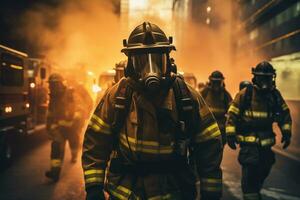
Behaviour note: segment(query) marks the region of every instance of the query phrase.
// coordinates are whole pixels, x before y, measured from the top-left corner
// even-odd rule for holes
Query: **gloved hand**
[[[281,143],[283,143],[283,149],[285,149],[290,145],[291,139],[291,134],[289,133],[283,133],[282,136]]]
[[[103,193],[103,188],[101,186],[95,185],[96,186],[92,186],[86,189],[86,194],[87,192],[86,199],[87,200],[105,200],[104,191]]]
[[[235,150],[236,148],[237,141],[236,136],[227,136],[227,141],[228,145],[231,149]]]

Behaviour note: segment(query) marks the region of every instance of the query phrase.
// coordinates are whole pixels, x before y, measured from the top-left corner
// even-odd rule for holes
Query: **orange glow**
[[[35,83],[30,83],[30,88],[35,88]]]
[[[6,108],[5,106],[5,113],[11,113],[12,111],[12,107],[11,106],[7,106]]]

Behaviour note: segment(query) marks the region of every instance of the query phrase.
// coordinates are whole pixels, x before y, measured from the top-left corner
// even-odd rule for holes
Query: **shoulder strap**
[[[173,85],[173,90],[174,92],[177,109],[180,121],[184,123],[181,124],[181,129],[185,132],[189,134],[190,134],[196,130],[194,126],[195,124],[198,107],[198,103],[196,103],[193,99],[191,94],[186,84],[181,78],[177,77],[175,78]]]
[[[120,132],[125,122],[125,120],[129,112],[130,107],[132,98],[133,91],[131,87],[129,86],[128,81],[127,79],[122,79],[120,82],[115,95],[115,106],[114,121],[112,126],[113,132],[116,134],[114,135],[119,135]]]
[[[253,92],[253,85],[251,84],[247,86],[246,89],[244,96],[243,95],[241,100],[240,107],[240,112],[241,114],[244,113],[245,110],[251,107],[252,96]]]

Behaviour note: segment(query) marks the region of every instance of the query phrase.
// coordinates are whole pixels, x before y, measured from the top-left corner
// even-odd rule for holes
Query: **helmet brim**
[[[167,44],[162,44],[160,45],[143,45],[135,46],[129,47],[131,46],[122,49],[121,52],[126,54],[130,52],[135,53],[153,52],[169,52],[173,50],[176,51],[176,50],[175,46]]]

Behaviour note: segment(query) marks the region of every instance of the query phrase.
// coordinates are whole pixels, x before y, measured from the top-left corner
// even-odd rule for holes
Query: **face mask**
[[[143,54],[138,54],[131,56],[132,61],[135,72],[138,74],[139,81],[142,82],[145,88],[150,91],[153,92],[157,91],[160,87],[162,78],[165,76],[167,67],[167,56],[164,52],[163,54],[159,53],[147,53]]]
[[[272,91],[270,90],[274,89],[274,81],[272,76],[266,76],[263,75],[255,77],[256,81],[256,85],[263,91]]]
[[[221,80],[213,80],[215,81],[211,81],[211,88],[216,91],[219,91],[223,86],[223,81]]]

